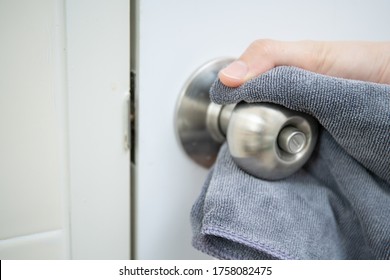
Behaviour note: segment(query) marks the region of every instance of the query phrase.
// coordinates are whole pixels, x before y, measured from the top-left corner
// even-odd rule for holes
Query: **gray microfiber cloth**
[[[316,118],[321,126],[318,143],[312,156],[305,166],[290,177],[277,181],[267,181],[256,178],[244,172],[233,162],[226,144],[222,146],[217,159],[192,210],[193,242],[194,247],[217,258],[226,259],[390,259],[390,86],[373,83],[329,77],[293,67],[281,66],[251,80],[237,88],[226,87],[217,80],[211,90],[211,100],[220,104],[236,103],[241,101],[277,103],[293,110],[304,112]]]

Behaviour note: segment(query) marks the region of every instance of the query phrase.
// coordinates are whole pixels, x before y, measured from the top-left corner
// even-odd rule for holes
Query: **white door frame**
[[[67,0],[65,1],[67,45],[66,43],[67,58],[69,146],[70,202],[70,223],[71,255],[72,259],[130,259],[130,153],[128,147],[128,97],[130,82],[130,2],[126,0],[111,1],[77,0]]]

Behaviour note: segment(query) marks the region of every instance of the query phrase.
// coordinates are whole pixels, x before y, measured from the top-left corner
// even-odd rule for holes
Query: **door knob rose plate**
[[[211,135],[206,124],[211,121],[207,113],[210,103],[209,91],[213,83],[216,79],[219,71],[234,60],[231,58],[219,58],[211,61],[205,64],[195,71],[189,78],[182,89],[176,106],[175,123],[175,129],[178,140],[184,151],[190,158],[198,164],[206,168],[211,167],[215,161],[223,139],[217,140]]]
[[[177,138],[184,151],[193,161],[206,168],[210,167],[215,161],[221,145],[227,139],[230,154],[237,165],[246,172],[256,177],[269,180],[277,180],[289,176],[301,168],[310,157],[315,147],[318,131],[318,124],[313,118],[305,114],[293,111],[276,104],[262,103],[248,103],[242,102],[238,104],[220,105],[212,103],[209,97],[209,91],[220,70],[234,60],[230,58],[223,58],[211,61],[202,66],[188,79],[181,92],[176,108],[175,125]]]

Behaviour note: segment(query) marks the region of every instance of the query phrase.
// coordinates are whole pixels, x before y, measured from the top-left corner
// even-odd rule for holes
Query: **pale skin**
[[[305,69],[314,72],[331,76],[364,81],[386,84],[390,84],[390,42],[336,42],[302,41],[290,42],[262,39],[253,42],[238,59],[219,72],[219,78],[222,83],[230,87],[238,87],[250,79],[259,75],[277,66],[293,66]]]

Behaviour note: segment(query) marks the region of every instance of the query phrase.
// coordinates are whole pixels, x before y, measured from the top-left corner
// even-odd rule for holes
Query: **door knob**
[[[224,105],[219,105],[211,102],[209,98],[209,89],[216,78],[220,69],[230,63],[233,59],[218,59],[205,64],[192,75],[183,88],[177,105],[176,118],[176,130],[179,141],[187,155],[197,163],[205,167],[210,167],[214,162],[221,144],[227,140],[230,153],[235,163],[243,170],[256,177],[269,180],[275,180],[284,178],[292,174],[301,168],[309,158],[313,151],[317,140],[318,128],[317,122],[311,117],[302,113],[290,110],[279,105],[267,103],[243,103]]]

